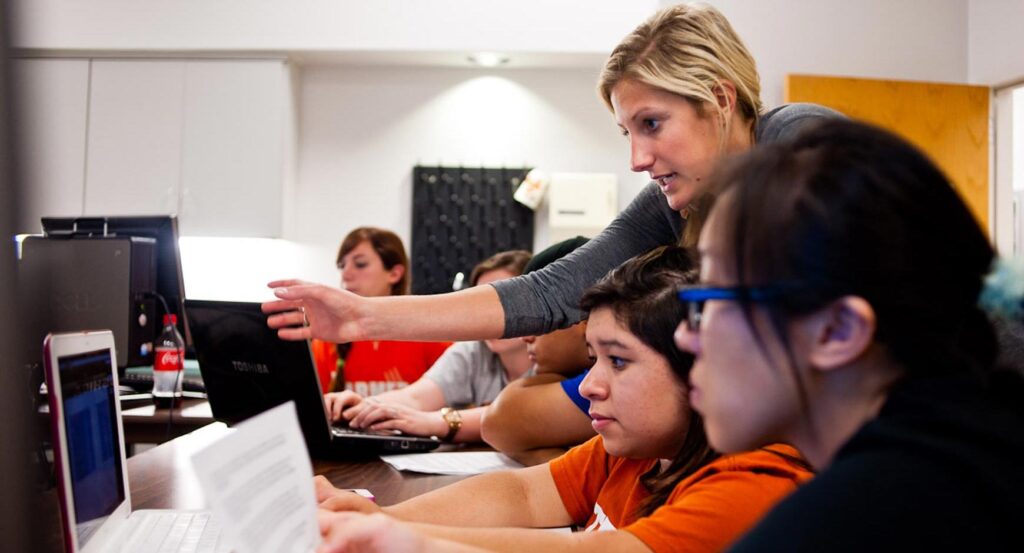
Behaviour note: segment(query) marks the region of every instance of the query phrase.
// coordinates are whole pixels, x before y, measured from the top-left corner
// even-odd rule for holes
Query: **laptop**
[[[52,427],[54,459],[66,552],[71,553],[157,551],[189,551],[220,552],[230,550],[220,542],[220,525],[207,511],[132,510],[128,484],[123,427],[118,396],[117,364],[112,331],[105,330],[47,335],[43,351]]]
[[[185,308],[213,416],[218,420],[233,424],[290,400],[295,402],[300,423],[311,457],[348,458],[397,452],[406,453],[431,451],[442,444],[437,437],[417,437],[388,432],[355,430],[338,423],[331,424],[324,402],[310,347],[308,341],[285,341],[278,338],[276,331],[268,327],[266,315],[261,312],[259,303],[198,300],[185,300]]]

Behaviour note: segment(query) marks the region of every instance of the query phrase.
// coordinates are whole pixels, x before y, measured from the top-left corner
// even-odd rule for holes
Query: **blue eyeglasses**
[[[713,300],[742,301],[753,303],[762,303],[776,299],[785,293],[786,288],[779,286],[752,287],[742,286],[722,287],[708,286],[688,286],[678,289],[678,299],[686,305],[686,319],[687,329],[691,332],[699,331],[703,308],[706,301]]]

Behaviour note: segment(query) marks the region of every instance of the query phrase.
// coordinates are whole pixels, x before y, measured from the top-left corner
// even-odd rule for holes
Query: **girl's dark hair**
[[[679,287],[696,282],[696,265],[686,249],[675,246],[665,246],[629,260],[584,292],[581,301],[581,308],[588,312],[601,308],[611,309],[618,322],[644,343],[667,360],[680,386],[685,386],[694,360],[692,355],[678,349],[673,342],[674,331],[686,312],[676,293]],[[638,517],[648,516],[665,503],[678,482],[718,457],[708,444],[701,417],[691,409],[685,441],[666,471],[660,471],[658,464],[640,480],[652,494],[638,507]]]
[[[336,265],[340,268],[343,258],[361,243],[366,241],[380,258],[385,269],[390,270],[397,265],[402,265],[405,270],[400,280],[391,285],[391,295],[406,295],[410,293],[411,277],[411,267],[403,244],[399,236],[392,232],[384,229],[373,227],[358,227],[347,234],[340,245],[336,258]],[[344,343],[335,345],[341,365],[330,391],[334,392],[344,390],[344,376],[343,365],[351,349],[351,343]]]
[[[509,250],[497,253],[479,263],[472,269],[469,281],[471,286],[475,286],[482,275],[487,272],[502,269],[506,270],[517,276],[522,274],[526,265],[531,259],[532,255],[529,251],[523,250]]]
[[[731,253],[738,285],[792,285],[793,292],[765,305],[775,333],[786,347],[792,371],[793,357],[784,332],[788,319],[816,311],[839,297],[850,295],[861,297],[871,305],[878,321],[874,338],[910,376],[940,372],[972,370],[986,374],[994,363],[996,347],[991,325],[977,305],[978,294],[995,255],[982,229],[941,171],[919,151],[900,138],[878,128],[846,120],[832,120],[810,127],[790,142],[761,146],[722,166],[712,180],[719,191],[714,213],[716,235]],[[751,319],[751,304],[743,305],[749,327],[758,336]]]
[[[339,249],[335,263],[340,267],[344,256],[364,241],[368,242],[381,259],[385,269],[390,270],[397,265],[401,265],[406,268],[401,279],[391,286],[391,295],[405,295],[410,293],[411,267],[402,241],[394,232],[374,227],[359,227],[350,232],[344,239]]]

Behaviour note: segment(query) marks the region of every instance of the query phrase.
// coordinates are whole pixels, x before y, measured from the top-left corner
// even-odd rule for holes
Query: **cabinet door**
[[[263,60],[200,61],[186,62],[182,172],[182,199],[181,222],[182,233],[188,235],[222,236],[275,237],[281,236],[282,202],[282,183],[284,176],[285,121],[289,105],[287,101],[287,69],[283,61]]]
[[[85,215],[140,215],[178,213],[179,208],[179,191],[182,150],[182,102],[185,62],[178,60],[94,60],[92,64],[87,145],[88,158],[85,185]]]
[[[18,232],[39,232],[41,216],[77,216],[82,215],[85,160],[85,142],[88,96],[89,60],[47,59],[20,59],[13,62],[13,81],[16,85],[15,134],[20,154],[20,172],[23,206],[16,223]]]

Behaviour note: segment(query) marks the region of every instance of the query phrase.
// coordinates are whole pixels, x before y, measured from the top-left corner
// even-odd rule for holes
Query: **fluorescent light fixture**
[[[483,67],[496,67],[508,63],[509,59],[507,56],[493,52],[479,52],[468,56],[468,59],[471,63]]]

